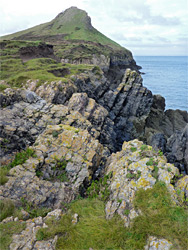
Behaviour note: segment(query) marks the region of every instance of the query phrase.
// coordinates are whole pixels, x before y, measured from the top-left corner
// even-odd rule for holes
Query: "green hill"
[[[67,40],[80,40],[89,41],[102,44],[103,45],[107,45],[115,49],[119,50],[124,48],[101,33],[92,26],[90,17],[88,16],[86,12],[75,7],[71,7],[63,12],[56,16],[56,18],[49,22],[42,24],[36,26],[13,34],[1,37],[0,39],[17,40],[27,40],[31,41],[36,40],[60,43]]]
[[[89,66],[70,66],[73,64],[95,64],[100,65],[100,63],[96,62],[93,63],[93,58],[99,58],[100,62],[100,55],[104,55],[107,61],[107,66],[118,65],[125,68],[132,65],[135,69],[137,67],[130,51],[124,48],[101,33],[92,26],[90,18],[86,12],[75,7],[71,7],[58,15],[51,21],[25,30],[8,35],[0,37],[0,57],[1,69],[0,80],[3,80],[11,86],[20,86],[20,84],[24,83],[29,79],[38,79],[41,83],[49,80],[59,80],[48,70],[52,67],[58,70],[64,66],[59,62],[63,59],[65,63],[69,62],[71,65],[68,66],[70,74],[78,70],[85,71],[83,70]],[[6,88],[7,84],[3,87],[1,83],[0,90]],[[48,60],[44,60],[41,58],[48,58]]]

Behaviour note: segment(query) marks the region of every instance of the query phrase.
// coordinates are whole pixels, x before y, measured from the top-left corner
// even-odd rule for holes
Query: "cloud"
[[[178,17],[165,17],[161,15],[156,15],[151,13],[151,7],[147,3],[143,1],[141,5],[140,0],[139,2],[131,1],[128,5],[124,2],[123,1],[119,7],[119,8],[114,9],[112,12],[112,16],[116,19],[117,19],[121,22],[132,22],[138,25],[143,25],[144,23],[157,25],[161,26],[176,25],[182,24]]]

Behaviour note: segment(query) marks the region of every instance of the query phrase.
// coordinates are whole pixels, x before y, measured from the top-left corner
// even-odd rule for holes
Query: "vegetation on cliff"
[[[57,244],[57,249],[89,249],[90,247],[94,249],[130,249],[132,250],[143,249],[146,244],[148,235],[154,235],[158,237],[167,239],[173,243],[175,250],[177,246],[182,246],[182,249],[186,249],[188,242],[186,235],[188,234],[186,222],[187,214],[183,207],[174,206],[166,186],[163,182],[156,183],[152,189],[145,190],[141,189],[137,192],[134,202],[134,206],[142,211],[142,215],[135,218],[129,228],[126,228],[121,218],[116,216],[109,220],[106,220],[105,215],[105,203],[98,199],[83,199],[73,202],[70,206],[70,211],[58,221],[52,220],[48,221],[48,228],[40,229],[37,234],[38,240],[42,240],[52,238],[56,235],[60,235]],[[79,221],[76,226],[72,224],[72,217],[76,212],[79,216]]]
[[[94,69],[95,65],[85,65],[81,64],[77,65],[71,64],[64,64],[64,65],[56,60],[48,57],[31,59],[24,62],[23,61],[20,56],[20,49],[24,47],[28,47],[32,46],[36,47],[41,43],[39,42],[15,41],[5,41],[0,43],[1,48],[0,51],[1,69],[0,80],[5,80],[5,83],[0,85],[0,91],[2,91],[8,87],[21,87],[30,79],[34,80],[38,80],[38,86],[44,82],[61,81],[67,82],[69,78],[73,75],[79,74],[86,71]]]

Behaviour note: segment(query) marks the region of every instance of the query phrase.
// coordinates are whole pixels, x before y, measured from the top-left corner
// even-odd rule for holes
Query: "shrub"
[[[112,174],[113,173],[109,173],[109,174],[104,176],[104,177],[99,180],[92,181],[91,185],[88,187],[87,192],[86,192],[89,198],[95,198],[97,197],[102,200],[105,201],[109,198],[110,193],[109,189],[109,185],[108,180],[111,178]]]

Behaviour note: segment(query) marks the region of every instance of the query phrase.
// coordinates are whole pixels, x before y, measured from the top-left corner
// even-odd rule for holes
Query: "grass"
[[[21,203],[23,204],[19,207],[15,207],[14,203],[10,200],[8,199],[0,200],[0,222],[6,218],[12,216],[15,218],[16,217],[18,217],[21,221],[23,218],[23,216],[21,212],[22,209],[29,213],[29,218],[33,218],[41,216],[41,217],[45,217],[47,214],[47,213],[51,211],[51,209],[44,207],[36,207],[32,205],[34,204],[29,203],[25,198],[21,198]]]
[[[9,87],[7,84],[0,84],[0,92],[4,91],[5,89]]]
[[[9,250],[9,245],[11,244],[12,240],[12,235],[16,233],[18,234],[19,233],[23,230],[25,229],[25,223],[22,222],[22,223],[18,221],[19,222],[9,222],[4,224],[0,224],[0,239],[1,245],[0,245],[2,250]]]
[[[157,182],[152,189],[147,189],[146,191],[142,189],[137,192],[134,202],[135,207],[141,209],[143,215],[135,218],[132,229],[133,228],[135,232],[142,232],[142,234],[154,235],[158,237],[167,239],[173,243],[176,248],[178,244],[182,249],[186,249],[188,244],[188,240],[187,236],[188,232],[187,211],[185,208],[174,205],[172,201],[169,193],[164,183],[160,182]]]
[[[5,166],[1,166],[0,169],[0,185],[4,185],[8,180],[7,173],[8,175],[9,169]]]
[[[15,214],[21,219],[22,218],[20,214],[20,210],[23,209],[27,212],[29,213],[30,218],[33,218],[41,216],[42,217],[46,217],[44,216],[48,215],[46,214],[52,210],[49,208],[43,207],[39,207],[33,206],[33,204],[28,202],[25,198],[21,198],[22,206],[16,210]]]
[[[109,188],[109,184],[108,180],[111,178],[112,174],[113,173],[108,173],[110,174],[106,175],[102,178],[98,180],[93,180],[91,184],[88,188],[86,193],[87,193],[88,198],[97,198],[103,201],[107,201],[109,197],[110,193]]]
[[[7,199],[5,200],[0,200],[0,221],[4,220],[4,219],[13,215],[15,211],[15,208],[14,203]]]
[[[75,65],[67,64],[63,65],[54,60],[50,58],[42,58],[32,59],[26,62],[22,62],[22,61],[19,57],[19,47],[29,46],[33,43],[27,41],[23,42],[17,41],[5,41],[4,43],[5,48],[1,49],[1,54],[0,58],[1,62],[1,69],[0,80],[5,80],[6,84],[0,85],[0,91],[2,91],[8,87],[7,84],[11,87],[16,87],[20,88],[24,84],[30,79],[34,80],[38,80],[37,86],[39,86],[45,82],[59,81],[61,80],[66,83],[70,80],[71,75],[75,75],[90,70],[91,70],[95,67],[91,65]],[[63,71],[66,73],[59,73]]]
[[[105,205],[103,201],[96,198],[78,200],[72,203],[69,211],[67,214],[63,215],[59,222],[52,219],[47,222],[49,227],[38,231],[37,236],[37,240],[43,240],[54,237],[55,235],[59,235],[56,249],[87,249],[91,248],[96,249],[129,249],[133,250],[144,249],[148,236],[154,236],[171,240],[176,250],[178,245],[182,247],[182,249],[186,249],[188,243],[187,234],[188,233],[187,216],[186,210],[182,207],[175,206],[172,201],[169,193],[165,184],[161,182],[156,183],[152,189],[145,190],[141,189],[137,192],[134,202],[134,206],[142,211],[142,215],[135,218],[129,228],[125,228],[122,220],[118,216],[114,216],[111,220],[105,220]],[[79,222],[75,225],[71,224],[72,216],[76,212],[79,216]],[[129,210],[125,210],[125,214],[129,214]]]

